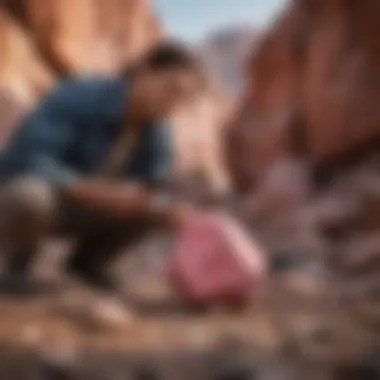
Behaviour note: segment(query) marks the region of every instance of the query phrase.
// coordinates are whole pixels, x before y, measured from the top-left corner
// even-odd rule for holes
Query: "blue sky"
[[[155,7],[163,20],[169,32],[174,35],[190,42],[196,42],[200,40],[213,30],[220,27],[239,24],[244,24],[260,26],[265,24],[284,4],[286,0],[153,0]]]

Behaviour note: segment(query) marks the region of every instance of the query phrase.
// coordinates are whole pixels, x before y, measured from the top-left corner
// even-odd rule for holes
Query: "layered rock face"
[[[113,73],[136,58],[160,38],[161,32],[160,24],[150,7],[149,1],[133,0],[111,0],[106,2],[97,0],[56,0],[47,6],[45,0],[29,0],[25,1],[5,0],[0,5],[0,126],[2,136],[6,137],[9,130],[14,123],[59,77],[76,73]]]
[[[264,235],[273,249],[293,249],[327,255],[333,265],[351,281],[358,275],[378,271],[379,253],[377,241],[380,225],[377,211],[380,204],[379,157],[380,115],[378,105],[380,101],[379,40],[379,1],[356,2],[348,0],[294,0],[287,7],[276,22],[264,35],[251,56],[247,70],[248,88],[228,131],[226,141],[230,169],[236,188],[250,195],[250,215],[264,231]],[[367,284],[373,286],[377,283],[375,274]],[[362,293],[367,279],[358,286]]]
[[[271,164],[273,157],[301,152],[309,157],[312,162],[326,162],[356,151],[365,146],[379,134],[380,116],[377,105],[380,94],[377,45],[377,37],[380,31],[376,17],[378,4],[375,0],[361,4],[343,0],[325,1],[311,1],[295,0],[284,11],[272,28],[265,33],[252,55],[249,63],[247,79],[249,86],[235,125],[233,134],[238,141],[238,136],[248,129],[251,136],[248,150],[255,151],[251,168],[237,168],[232,171],[252,177],[254,171]],[[252,149],[254,144],[260,145],[259,149]],[[242,155],[244,149],[236,148]],[[263,145],[264,140],[269,142]]]
[[[96,0],[85,0],[76,1],[57,0],[50,7],[46,7],[43,0],[32,0],[26,2],[20,12],[35,41],[36,45],[47,61],[63,73],[70,73],[74,71],[111,72],[118,70],[120,66],[130,61],[156,40],[160,32],[159,26],[151,10],[149,1],[125,0],[113,0],[105,2]]]

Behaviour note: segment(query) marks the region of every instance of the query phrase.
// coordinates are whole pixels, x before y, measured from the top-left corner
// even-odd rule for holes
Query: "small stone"
[[[79,355],[77,350],[73,344],[67,341],[63,342],[61,341],[54,344],[51,344],[43,348],[41,356],[48,365],[53,366],[59,368],[67,368],[73,366],[77,361]]]
[[[36,346],[41,341],[42,337],[42,331],[41,326],[35,325],[26,325],[20,332],[20,339],[22,343],[30,346]]]
[[[88,295],[79,295],[64,299],[63,308],[63,312],[80,325],[87,329],[104,330],[117,330],[122,328],[131,323],[133,318],[131,313],[117,298],[102,296],[96,297],[92,297]]]
[[[132,313],[118,301],[110,299],[105,300],[103,299],[93,305],[91,312],[92,316],[91,318],[94,324],[100,326],[108,328],[121,328],[128,324],[132,322],[133,318]]]

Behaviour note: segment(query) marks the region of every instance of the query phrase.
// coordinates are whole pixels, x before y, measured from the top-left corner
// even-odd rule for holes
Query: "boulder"
[[[251,55],[247,70],[247,89],[239,111],[233,121],[228,141],[231,146],[230,160],[234,161],[234,176],[250,178],[248,186],[252,185],[256,176],[279,157],[290,153],[298,155],[313,163],[333,162],[342,160],[376,140],[379,134],[380,114],[377,106],[380,95],[380,86],[378,64],[378,45],[379,24],[376,18],[378,4],[374,1],[358,5],[346,0],[322,1],[311,1],[293,0],[287,6],[276,22],[263,35]],[[241,159],[234,158],[236,150],[240,152]],[[245,156],[250,157],[249,164],[243,162]]]
[[[63,74],[69,74],[73,72],[93,72],[112,73],[117,71],[120,67],[134,59],[160,37],[160,27],[156,20],[150,5],[149,1],[125,0],[112,0],[105,2],[97,0],[59,0],[47,8],[43,0],[29,0],[24,3],[23,11],[29,29],[41,53],[57,71]]]
[[[0,44],[1,48],[0,61],[0,88],[5,88],[20,102],[29,105],[33,104],[38,97],[52,85],[54,78],[52,71],[46,63],[41,57],[28,31],[8,12],[0,8]]]
[[[24,104],[20,102],[6,89],[0,90],[0,147],[6,142],[13,127],[13,126],[17,124],[27,111],[28,107]]]

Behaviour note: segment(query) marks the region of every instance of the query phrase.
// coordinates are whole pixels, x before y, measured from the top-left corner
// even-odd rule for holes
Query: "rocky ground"
[[[127,306],[123,316],[99,295],[79,285],[71,284],[58,291],[46,288],[43,293],[19,297],[0,296],[0,378],[5,380],[58,379],[90,379],[109,380],[150,378],[165,379],[293,379],[351,379],[361,379],[378,378],[375,372],[377,363],[376,326],[368,316],[355,313],[356,307],[339,297],[339,282],[322,271],[311,271],[306,266],[278,266],[247,310],[230,310],[214,305],[208,310],[194,310],[180,303],[164,281],[162,262],[171,245],[161,237],[155,237],[136,249],[135,255],[128,257],[116,266],[115,273],[123,280],[118,302]],[[64,249],[55,243],[46,246],[34,273],[39,278],[52,279],[64,256]]]

